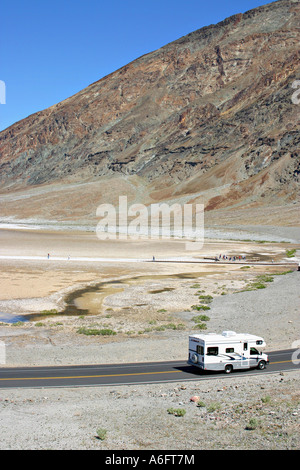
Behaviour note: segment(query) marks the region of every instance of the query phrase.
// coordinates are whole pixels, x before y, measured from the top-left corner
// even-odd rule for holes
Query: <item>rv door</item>
[[[244,342],[243,347],[243,353],[241,357],[241,363],[240,365],[241,369],[245,369],[250,367],[249,351],[248,348],[248,342]]]

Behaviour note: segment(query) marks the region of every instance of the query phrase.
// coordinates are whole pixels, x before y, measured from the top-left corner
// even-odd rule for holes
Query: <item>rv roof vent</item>
[[[232,336],[235,336],[236,334],[236,332],[232,331],[224,331],[223,330],[222,335],[226,337]]]

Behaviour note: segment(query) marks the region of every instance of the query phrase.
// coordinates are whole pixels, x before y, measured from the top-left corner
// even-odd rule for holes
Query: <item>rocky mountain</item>
[[[18,122],[0,133],[0,148],[1,216],[21,218],[31,217],[57,221],[95,221],[97,205],[104,202],[116,203],[120,195],[127,195],[129,200],[146,204],[162,201],[205,201],[207,219],[226,224],[238,217],[240,222],[289,224],[296,225],[295,217],[299,214],[299,186],[300,170],[299,147],[299,105],[293,98],[295,81],[300,79],[300,2],[295,0],[281,0],[241,14],[237,14],[217,24],[200,29],[132,62],[62,102]],[[220,214],[227,214],[221,221]]]

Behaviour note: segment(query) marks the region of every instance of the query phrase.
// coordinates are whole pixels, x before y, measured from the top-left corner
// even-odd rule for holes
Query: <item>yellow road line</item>
[[[274,364],[287,363],[292,362],[292,360],[288,360],[287,361],[283,361],[273,362],[268,363],[270,364]]]
[[[99,375],[77,376],[71,376],[63,377],[65,376],[54,377],[48,376],[50,377],[31,377],[13,378],[15,377],[9,378],[0,378],[0,381],[19,380],[43,380],[52,379],[70,379],[91,378],[116,377],[130,376],[151,375],[156,374],[160,374],[177,373],[181,371],[164,371],[158,372],[160,371],[156,372],[148,372],[138,373],[116,374],[109,374]]]

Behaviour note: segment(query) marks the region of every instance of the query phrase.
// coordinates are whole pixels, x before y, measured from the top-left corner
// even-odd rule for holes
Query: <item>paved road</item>
[[[31,367],[14,368],[2,367],[0,370],[0,388],[13,388],[26,387],[31,388],[97,386],[151,383],[157,383],[177,381],[187,381],[204,380],[209,378],[232,377],[239,375],[250,374],[264,374],[277,371],[296,369],[300,370],[300,366],[292,361],[292,354],[295,350],[269,352],[269,357],[270,363],[264,371],[259,371],[255,369],[241,372],[234,372],[230,375],[226,375],[218,373],[204,373],[183,361],[143,363],[67,366]],[[300,359],[299,354],[296,359]]]

